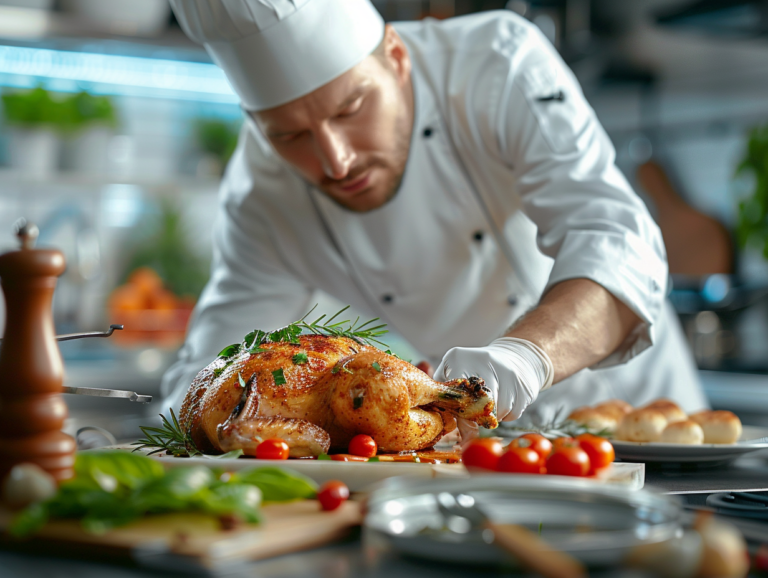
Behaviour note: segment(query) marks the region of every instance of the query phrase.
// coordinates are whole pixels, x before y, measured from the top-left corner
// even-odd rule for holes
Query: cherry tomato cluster
[[[378,448],[376,442],[371,436],[365,435],[356,435],[351,440],[348,447],[349,454],[335,454],[331,458],[338,461],[368,461],[368,458],[376,456]],[[255,457],[259,459],[274,460],[287,460],[290,452],[290,447],[284,440],[277,438],[271,438],[263,441],[257,445],[255,452]]]
[[[568,437],[558,438],[552,442],[540,434],[530,433],[513,440],[505,449],[499,440],[494,438],[483,438],[472,441],[463,451],[462,460],[467,468],[488,470],[509,473],[549,474],[581,477],[592,476],[613,462],[615,455],[613,447],[607,439],[590,434],[583,434],[573,438]]]

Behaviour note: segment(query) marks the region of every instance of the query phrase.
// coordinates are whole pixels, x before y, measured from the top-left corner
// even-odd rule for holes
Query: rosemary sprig
[[[501,422],[498,429],[502,432],[527,432],[538,433],[549,439],[554,439],[560,437],[574,437],[586,433],[608,438],[612,438],[613,433],[605,429],[597,431],[589,428],[587,426],[568,419],[560,419],[564,408],[560,407],[556,412],[552,420],[546,423],[538,424],[532,424],[519,426],[510,424],[506,422]]]
[[[361,324],[358,316],[353,322],[347,319],[341,320],[335,320],[350,307],[343,308],[327,319],[325,313],[310,323],[307,319],[317,306],[316,304],[311,310],[300,319],[282,328],[270,332],[259,329],[255,329],[246,335],[242,343],[229,345],[219,353],[219,357],[230,358],[238,354],[244,349],[252,354],[260,353],[267,350],[260,346],[269,343],[287,343],[298,345],[300,335],[308,333],[325,336],[350,338],[360,344],[364,344],[376,347],[380,346],[387,348],[386,344],[377,339],[387,333],[386,324],[374,324],[380,318],[374,318]]]
[[[130,444],[138,446],[133,451],[138,451],[147,448],[157,448],[147,454],[148,456],[159,452],[166,451],[176,456],[191,456],[201,453],[193,449],[190,451],[194,446],[183,431],[172,409],[170,411],[171,419],[170,421],[161,413],[162,427],[140,426],[141,431],[146,437]]]
[[[302,330],[318,335],[323,335],[337,337],[346,337],[354,340],[362,344],[372,345],[377,344],[386,348],[386,344],[377,339],[388,332],[385,328],[387,324],[372,325],[380,318],[374,318],[361,324],[358,316],[353,323],[349,320],[333,321],[351,307],[348,305],[323,322],[326,317],[325,313],[309,324],[305,319],[317,308],[316,304],[307,314],[293,324]]]

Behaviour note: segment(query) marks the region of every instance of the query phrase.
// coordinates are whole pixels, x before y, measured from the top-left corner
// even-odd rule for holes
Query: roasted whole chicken
[[[282,342],[261,344],[259,353],[250,353],[244,349],[229,358],[218,358],[201,371],[192,383],[181,409],[180,422],[189,439],[200,452],[213,453],[242,449],[251,455],[263,439],[281,438],[289,444],[291,457],[315,456],[334,448],[345,452],[350,439],[359,433],[373,436],[381,452],[394,452],[427,449],[456,427],[456,416],[490,428],[497,426],[493,397],[480,378],[463,378],[444,383],[437,382],[409,363],[376,348],[346,337],[318,335],[302,335],[290,343]]]

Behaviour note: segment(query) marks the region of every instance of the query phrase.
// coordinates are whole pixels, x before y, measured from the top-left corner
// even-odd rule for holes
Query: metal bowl
[[[465,479],[437,479],[420,482],[391,479],[370,495],[363,533],[369,543],[408,555],[444,562],[480,564],[510,563],[510,556],[492,544],[493,534],[481,527],[464,528],[462,532],[449,528],[448,520],[439,507],[437,496],[444,491],[456,497],[467,495],[472,497],[479,510],[495,523],[518,524],[538,533],[553,548],[570,554],[591,567],[610,566],[620,563],[631,549],[637,545],[668,540],[681,531],[681,504],[673,497],[648,489],[631,491],[623,488],[597,484],[592,481],[551,479],[545,476],[500,475]]]

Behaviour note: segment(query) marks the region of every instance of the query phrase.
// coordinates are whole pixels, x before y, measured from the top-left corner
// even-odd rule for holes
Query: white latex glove
[[[485,347],[468,348],[458,347],[448,351],[435,372],[434,379],[438,381],[446,381],[463,377],[476,376],[482,378],[493,393],[496,404],[497,419],[505,421],[511,421],[519,418],[527,407],[536,399],[539,393],[553,385],[554,370],[551,360],[543,350],[532,342],[520,338],[502,337]],[[472,422],[459,419],[458,424],[463,443],[477,435],[478,427]]]

